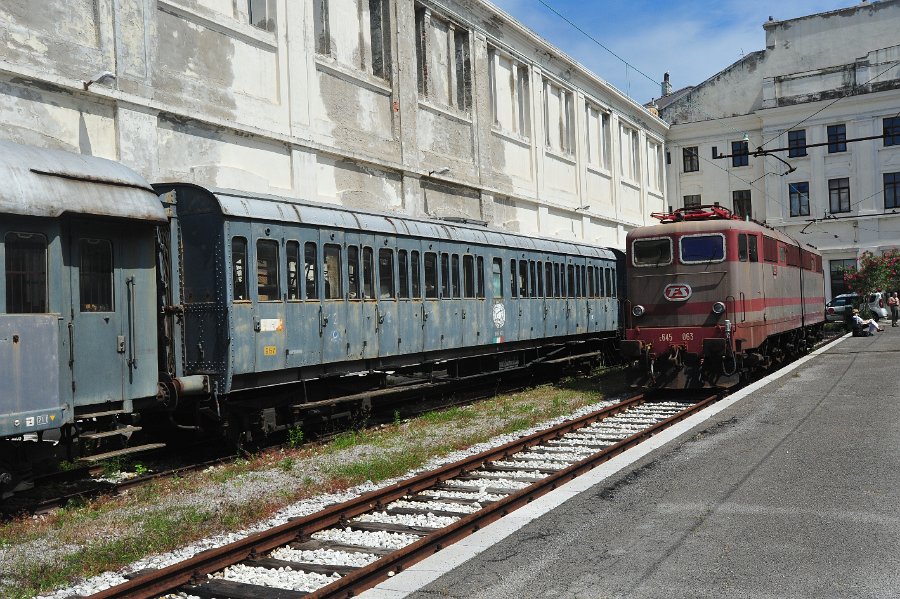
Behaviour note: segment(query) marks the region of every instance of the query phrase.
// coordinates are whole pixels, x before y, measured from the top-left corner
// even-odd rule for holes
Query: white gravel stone
[[[506,495],[488,493],[482,489],[473,489],[468,491],[462,490],[458,491],[442,490],[433,490],[423,491],[419,496],[450,499],[461,499],[479,502],[490,502],[502,500]]]
[[[453,487],[468,488],[472,488],[484,490],[488,488],[507,489],[521,489],[529,486],[529,483],[504,479],[498,479],[481,478],[469,480],[449,480],[444,483]]]
[[[373,513],[362,514],[353,521],[366,522],[372,522],[436,528],[443,528],[452,524],[461,518],[457,517],[445,516],[436,516],[430,513],[413,515],[399,514],[390,514],[386,512],[371,512]]]
[[[573,459],[568,461],[556,460],[555,461],[534,459],[532,460],[500,461],[494,463],[494,465],[509,468],[539,468],[549,470],[557,470],[565,468],[568,463],[578,461]]]
[[[209,575],[209,579],[221,579],[244,583],[276,588],[300,591],[312,592],[341,578],[338,574],[327,575],[315,573],[295,571],[289,568],[272,569],[248,566],[241,564],[236,564],[220,572]]]
[[[363,567],[377,560],[378,556],[371,554],[356,552],[347,552],[328,549],[300,550],[289,547],[283,547],[275,550],[270,554],[272,558],[288,561],[324,565],[342,566]]]
[[[527,471],[512,471],[500,472],[492,471],[476,470],[471,473],[472,475],[490,479],[526,478],[530,479],[539,480],[548,476],[544,473]]]
[[[386,549],[399,549],[414,542],[420,538],[419,536],[381,531],[355,531],[348,527],[344,529],[329,529],[318,532],[311,535],[313,539],[333,541],[348,545]]]
[[[428,512],[432,511],[457,512],[463,514],[473,513],[481,509],[481,505],[477,503],[473,504],[463,504],[434,501],[414,501],[398,500],[388,505],[388,508],[420,510]]]

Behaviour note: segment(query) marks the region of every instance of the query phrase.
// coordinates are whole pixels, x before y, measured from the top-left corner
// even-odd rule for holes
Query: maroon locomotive
[[[729,386],[747,376],[805,353],[814,341],[822,338],[824,319],[824,279],[821,255],[812,247],[754,221],[742,220],[717,204],[654,214],[661,224],[634,229],[626,236],[626,269],[629,298],[625,305],[625,337],[620,346],[621,355],[631,366],[629,379],[636,386],[675,388]]]

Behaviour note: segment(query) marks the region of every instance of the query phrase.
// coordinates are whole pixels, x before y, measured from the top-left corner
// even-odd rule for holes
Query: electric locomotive
[[[821,339],[824,322],[824,279],[821,255],[812,247],[754,221],[741,219],[717,204],[654,214],[661,224],[633,229],[626,239],[626,274],[629,297],[624,307],[625,333],[619,349],[624,360],[631,364],[629,380],[633,386],[677,388],[730,386],[758,371],[784,362],[806,351],[815,340]]]

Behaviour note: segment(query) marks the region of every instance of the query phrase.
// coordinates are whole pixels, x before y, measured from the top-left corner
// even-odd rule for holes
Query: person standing
[[[893,292],[888,300],[888,305],[891,311],[892,327],[898,327],[898,316],[900,316],[900,299],[897,292]]]

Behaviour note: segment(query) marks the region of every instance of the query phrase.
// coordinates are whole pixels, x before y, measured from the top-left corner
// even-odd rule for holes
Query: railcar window
[[[609,297],[617,297],[617,288],[616,271],[613,269],[609,269],[610,277],[610,286],[612,291]]]
[[[47,271],[47,240],[43,235],[37,234],[10,232],[5,237],[6,312],[10,314],[33,313],[44,313],[48,312]]]
[[[560,264],[556,263],[558,264],[554,264],[555,292],[555,297],[559,298],[565,296],[564,286],[565,284],[564,267],[563,268],[563,273],[561,276],[560,269]]]
[[[670,238],[661,238],[659,239],[645,239],[635,240],[632,245],[632,261],[635,266],[657,266],[668,265],[672,263],[672,242]]]
[[[449,254],[445,253],[441,253],[441,297],[450,299],[450,269]]]
[[[280,299],[279,282],[279,266],[278,255],[279,245],[277,241],[271,240],[258,240],[256,250],[258,301],[276,301]]]
[[[614,280],[613,273],[612,269],[606,268],[605,267],[604,272],[606,285],[607,297],[615,297]]]
[[[451,266],[452,296],[457,299],[461,297],[460,272],[459,254],[453,254],[451,260]]]
[[[503,296],[502,260],[499,258],[494,258],[492,262],[492,294],[494,298],[502,298]]]
[[[575,273],[575,269],[574,265],[568,265],[568,277],[567,281],[568,297],[575,297],[576,289]]]
[[[305,291],[305,296],[307,300],[318,299],[318,275],[317,270],[318,266],[317,253],[317,246],[315,242],[306,242],[304,248],[304,269]]]
[[[787,260],[787,256],[786,247],[783,245],[779,245],[779,262],[784,264]]]
[[[408,254],[407,250],[398,250],[398,283],[399,285],[398,296],[403,299],[409,299],[409,284],[408,261]]]
[[[596,296],[595,291],[594,268],[591,264],[587,268],[588,292],[588,297],[592,298]]]
[[[713,235],[694,235],[682,237],[679,242],[680,248],[680,259],[683,264],[717,262],[723,261],[725,257],[725,250],[724,237],[720,234]]]
[[[342,266],[341,253],[341,247],[336,244],[325,244],[324,247],[323,275],[325,288],[324,291],[324,298],[330,300],[336,300],[343,299],[341,264]]]
[[[518,288],[516,279],[517,277],[516,262],[513,258],[510,261],[510,297],[514,298],[517,297]]]
[[[595,267],[595,286],[597,297],[603,297],[602,286],[601,288],[602,282],[602,267]]]
[[[586,268],[585,264],[580,266],[581,283],[580,287],[581,291],[581,297],[589,297],[588,292],[588,281],[586,277]]]
[[[485,299],[485,283],[484,260],[483,256],[478,256],[476,269],[477,273],[477,297],[481,299]]]
[[[544,297],[544,287],[543,266],[543,262],[538,261],[536,265],[537,285],[537,297]]]
[[[438,295],[437,257],[437,254],[432,252],[426,252],[424,256],[425,288],[425,297],[431,299],[436,299]]]
[[[410,255],[411,261],[412,296],[416,299],[422,299],[420,264],[420,255],[418,251],[412,251]]]
[[[363,253],[362,275],[363,289],[363,299],[375,299],[374,288],[374,256],[372,247],[363,246]]]
[[[530,293],[530,297],[537,297],[536,264],[534,261],[529,261],[530,272],[529,289]]]
[[[300,250],[299,242],[295,241],[288,241],[286,245],[286,252],[287,292],[289,300],[301,300],[299,272]]]
[[[775,239],[768,236],[764,236],[763,243],[763,248],[764,260],[767,262],[777,262],[777,242]]]
[[[468,255],[463,255],[463,285],[464,297],[469,298],[475,298],[475,263],[474,256]]]
[[[519,281],[518,285],[519,289],[519,296],[523,298],[528,297],[528,262],[525,260],[519,260]]]
[[[395,297],[393,270],[393,252],[391,249],[383,248],[379,250],[379,286],[381,299],[390,299]]]
[[[233,300],[238,301],[248,300],[248,286],[246,276],[247,252],[247,240],[242,237],[233,237],[232,242],[231,255],[233,282]]]
[[[355,245],[351,245],[347,247],[348,266],[348,298],[353,300],[360,299],[359,260],[359,248]]]
[[[744,262],[748,261],[748,255],[747,234],[738,234],[738,251],[739,261]]]
[[[546,297],[554,297],[553,272],[553,263],[549,262],[545,262]]]
[[[114,312],[113,297],[113,267],[112,246],[109,241],[96,239],[81,239],[79,246],[80,259],[79,270],[79,286],[80,312]]]

